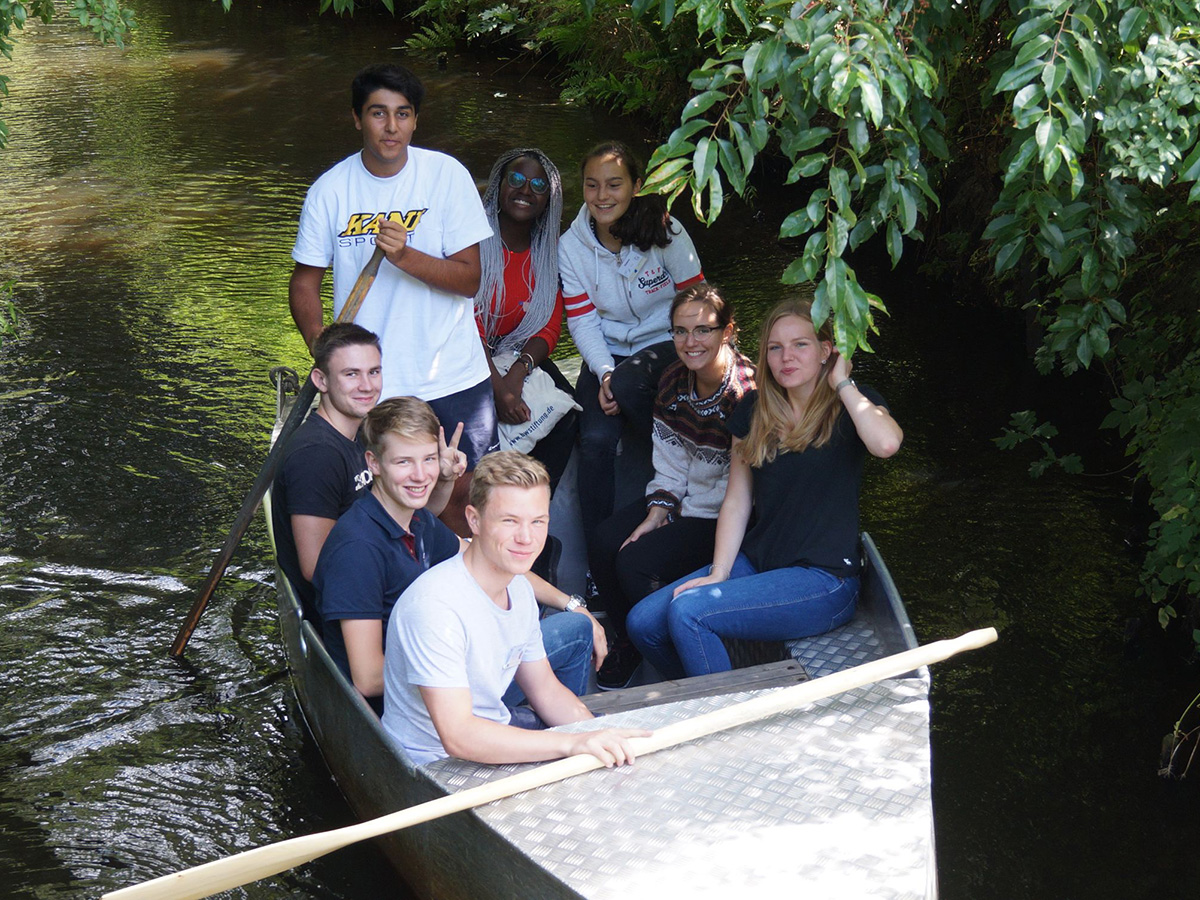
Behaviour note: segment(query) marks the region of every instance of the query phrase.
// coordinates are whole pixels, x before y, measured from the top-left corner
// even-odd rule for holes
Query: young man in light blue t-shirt
[[[434,567],[415,580],[397,602],[390,617],[384,670],[385,700],[383,727],[416,765],[451,756],[487,763],[541,761],[589,752],[609,766],[633,762],[634,754],[628,738],[648,734],[638,730],[610,729],[571,734],[539,730],[546,725],[559,725],[593,718],[586,706],[556,678],[544,653],[533,590],[526,576],[545,543],[549,518],[549,477],[543,465],[522,453],[507,451],[486,456],[474,471],[466,517],[474,539],[463,554]],[[517,727],[502,698],[515,679],[536,715]]]

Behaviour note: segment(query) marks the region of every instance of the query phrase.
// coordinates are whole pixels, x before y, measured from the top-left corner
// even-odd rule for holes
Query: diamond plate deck
[[[596,771],[480,808],[478,816],[520,851],[583,896],[597,900],[678,896],[763,897],[798,891],[813,897],[925,898],[929,895],[933,862],[927,684],[921,679],[894,679],[823,700],[804,710],[774,717],[644,757],[629,769]],[[604,724],[654,728],[749,698],[753,692],[681,702],[605,717]],[[423,769],[443,787],[454,792],[519,771],[521,766],[483,766],[445,759]]]
[[[784,645],[791,656],[802,664],[811,678],[817,678],[880,658],[887,655],[883,644],[870,623],[861,618],[855,618],[844,626],[827,633],[813,637],[787,641]]]

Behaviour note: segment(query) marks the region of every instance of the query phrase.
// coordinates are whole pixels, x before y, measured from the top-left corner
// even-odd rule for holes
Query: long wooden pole
[[[295,838],[255,849],[103,895],[104,900],[194,900],[276,874],[356,842],[409,827],[600,768],[603,764],[591,755],[577,755],[543,765],[518,774],[358,824],[331,831]],[[950,640],[943,640],[784,689],[659,729],[651,737],[630,739],[636,755],[644,755],[769,716],[805,706],[823,698],[919,668],[996,641],[997,631],[987,627]]]
[[[236,519],[187,617],[181,625],[170,650],[170,657],[180,658],[190,638],[205,610],[237,547],[249,526],[265,493],[272,483],[276,469],[291,436],[302,422],[317,392],[310,374],[299,393],[291,411],[249,492],[246,496]],[[335,322],[353,321],[377,274],[379,266],[384,256],[384,251],[377,247],[369,261],[360,274]]]

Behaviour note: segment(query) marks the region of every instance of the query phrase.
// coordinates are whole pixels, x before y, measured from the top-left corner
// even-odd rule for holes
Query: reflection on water
[[[0,351],[0,863],[9,894],[49,898],[88,895],[286,836],[344,825],[350,817],[297,717],[277,643],[264,531],[255,524],[181,666],[165,658],[167,647],[262,460],[273,402],[265,373],[276,363],[301,368],[307,356],[286,310],[288,256],[304,191],[316,175],[359,145],[347,108],[349,75],[400,42],[391,19],[359,13],[353,24],[315,15],[315,4],[237,3],[228,17],[215,4],[150,0],[138,7],[142,29],[128,52],[100,49],[68,26],[33,26],[18,46],[5,113],[14,134],[0,159],[0,277],[18,276],[23,336]],[[1011,410],[1030,406],[1031,385],[1021,382],[1019,323],[926,297],[885,270],[866,276],[895,312],[872,358],[856,359],[857,375],[882,389],[908,434],[904,451],[892,462],[870,466],[863,517],[889,561],[923,639],[934,639],[992,623],[1003,628],[1001,645],[939,669],[935,678],[935,799],[944,898],[1075,896],[1173,896],[1196,880],[1197,861],[1170,838],[1180,810],[1156,802],[1153,749],[1179,709],[1159,704],[1151,678],[1119,656],[1134,574],[1121,542],[1119,485],[1026,479],[1023,460],[994,453],[990,443]],[[600,138],[619,137],[645,146],[635,126],[562,104],[551,87],[508,67],[459,60],[441,73],[420,57],[409,60],[430,82],[418,141],[456,153],[481,180],[502,149],[535,142],[556,159],[567,177],[567,219],[581,200],[575,161]],[[709,275],[736,297],[748,351],[762,311],[783,293],[776,279],[789,253],[775,241],[776,209],[762,216],[731,207],[714,233],[689,223]],[[390,876],[372,849],[357,847],[247,889],[247,897],[375,897]]]

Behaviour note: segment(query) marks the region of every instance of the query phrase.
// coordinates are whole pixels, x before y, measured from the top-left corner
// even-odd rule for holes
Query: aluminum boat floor
[[[722,897],[773,896],[925,898],[934,882],[930,782],[928,685],[923,678],[893,679],[822,700],[805,709],[773,717],[641,758],[632,768],[595,771],[479,808],[481,820],[579,894],[595,900],[703,896]],[[605,724],[654,728],[743,700],[760,692],[744,693],[683,701],[604,717]],[[423,768],[447,790],[457,791],[517,772],[525,766],[484,766],[446,759]],[[588,722],[564,730],[584,730]]]

